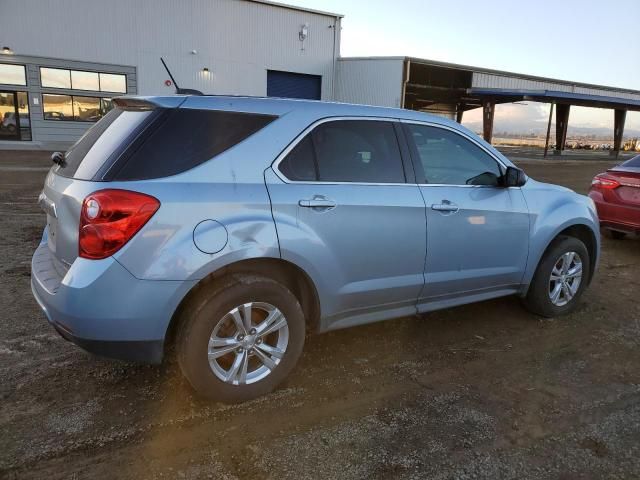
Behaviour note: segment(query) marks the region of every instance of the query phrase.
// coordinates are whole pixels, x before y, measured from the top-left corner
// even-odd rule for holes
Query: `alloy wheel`
[[[578,253],[571,251],[563,254],[558,258],[552,270],[549,281],[549,297],[552,303],[559,307],[565,306],[574,298],[578,291],[582,280],[582,259]]]
[[[208,360],[213,373],[221,380],[232,385],[241,385],[255,383],[267,377],[281,361],[286,351],[289,338],[288,324],[285,315],[276,307],[266,302],[249,302],[234,308],[222,317],[213,330],[208,343]]]

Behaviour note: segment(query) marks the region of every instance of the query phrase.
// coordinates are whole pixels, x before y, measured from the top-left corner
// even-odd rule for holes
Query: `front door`
[[[20,140],[19,118],[19,114],[17,106],[16,92],[0,92],[0,140]]]
[[[421,304],[459,298],[515,292],[519,288],[527,262],[529,235],[529,212],[520,188],[506,188],[501,185],[504,168],[494,157],[477,142],[451,129],[421,124],[404,124],[421,177],[421,189],[426,206],[427,224],[427,255],[425,269],[425,286],[421,294]]]
[[[324,328],[337,328],[415,312],[415,306],[424,282],[423,271],[426,247],[425,207],[418,186],[408,182],[393,121],[370,120],[332,120],[319,124],[301,140],[266,177],[283,258],[303,267],[312,278],[320,294]]]
[[[28,96],[26,92],[16,92],[0,91],[0,140],[31,140],[31,130],[30,125]]]

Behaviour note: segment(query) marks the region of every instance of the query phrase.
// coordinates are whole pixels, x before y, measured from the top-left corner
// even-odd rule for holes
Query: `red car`
[[[629,233],[640,233],[640,154],[623,163],[598,175],[593,179],[589,195],[595,202],[602,227],[610,231],[613,238],[620,239]]]

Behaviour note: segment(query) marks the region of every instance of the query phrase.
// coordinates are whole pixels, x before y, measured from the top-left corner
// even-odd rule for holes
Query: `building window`
[[[24,65],[6,64],[0,64],[0,84],[13,85],[26,85],[26,78],[25,67]]]
[[[42,87],[56,88],[71,89],[71,78],[69,70],[53,68],[48,68],[40,67],[41,83]]]
[[[74,119],[80,121],[95,122],[101,118],[101,110],[100,99],[95,97],[86,97],[74,96],[72,98]]]
[[[99,73],[100,91],[106,92],[127,93],[126,84],[126,75],[115,74]]]
[[[40,71],[42,87],[67,89],[93,91],[97,91],[119,93],[126,93],[126,75],[75,70],[41,67]]]
[[[42,97],[43,110],[44,114],[43,113],[44,120],[73,120],[73,108],[72,97],[67,95],[43,94]]]
[[[99,91],[100,89],[98,73],[96,72],[91,72],[79,71],[71,70],[71,81],[72,89],[79,90],[84,90]]]
[[[44,116],[44,120],[96,122],[113,108],[111,99],[105,98],[63,95],[55,94],[42,94],[42,101]]]

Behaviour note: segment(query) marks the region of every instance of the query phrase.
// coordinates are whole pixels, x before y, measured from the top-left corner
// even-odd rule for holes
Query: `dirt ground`
[[[49,325],[30,294],[30,260],[45,221],[35,202],[49,164],[44,155],[36,153],[3,153],[0,162],[0,478],[16,478],[122,478],[268,478],[279,479],[336,478],[533,479],[640,478],[640,239],[604,240],[600,269],[576,312],[564,318],[542,319],[525,312],[514,297],[309,337],[301,363],[284,387],[269,396],[238,406],[212,405],[195,398],[175,366],[142,366],[95,358],[60,338]],[[610,161],[528,161],[519,162],[532,177],[564,184],[584,194],[594,174],[604,170]]]

